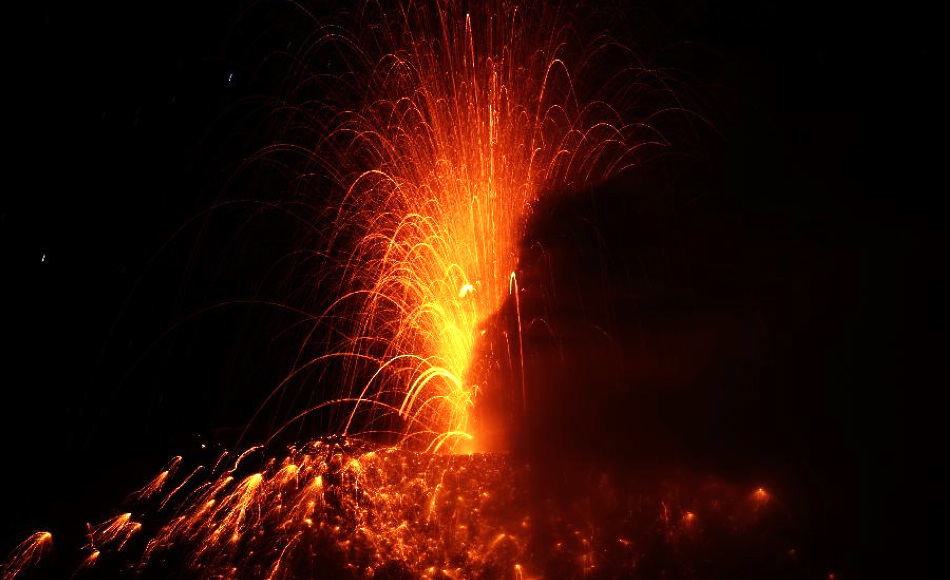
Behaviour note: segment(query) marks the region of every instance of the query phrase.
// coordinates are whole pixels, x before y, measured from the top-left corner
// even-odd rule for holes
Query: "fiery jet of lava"
[[[639,161],[644,151],[666,143],[651,121],[659,112],[648,108],[648,96],[664,90],[656,75],[632,64],[628,50],[603,34],[583,39],[567,14],[539,3],[486,2],[466,12],[461,1],[402,1],[391,11],[371,4],[355,14],[348,28],[317,26],[316,42],[306,45],[299,59],[297,97],[321,76],[307,56],[333,46],[345,64],[331,78],[354,87],[355,102],[311,102],[306,95],[283,111],[292,130],[312,120],[311,106],[333,115],[315,145],[296,143],[273,147],[262,155],[293,149],[305,153],[307,170],[328,175],[336,193],[319,219],[331,222],[330,233],[319,240],[322,289],[332,285],[333,302],[318,318],[338,332],[320,353],[300,364],[291,378],[316,366],[338,366],[344,385],[339,398],[316,406],[342,408],[341,434],[396,433],[399,445],[429,451],[479,448],[471,413],[482,386],[469,370],[484,320],[497,311],[510,293],[517,266],[517,246],[532,204],[542,197],[603,181]],[[649,111],[634,119],[625,118],[632,102]],[[604,62],[620,68],[603,75]],[[581,95],[579,78],[591,81]]]

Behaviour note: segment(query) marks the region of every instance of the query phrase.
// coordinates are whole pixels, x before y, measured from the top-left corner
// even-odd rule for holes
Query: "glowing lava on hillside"
[[[609,475],[563,464],[570,491],[559,495],[541,493],[530,465],[515,463],[509,455],[484,453],[467,455],[422,453],[395,448],[375,448],[351,439],[332,437],[277,454],[256,447],[236,457],[223,451],[212,466],[186,470],[180,457],[129,499],[136,514],[125,512],[89,528],[78,577],[205,578],[642,578],[810,577],[815,573],[798,562],[795,544],[787,544],[792,519],[763,488],[743,490],[715,478],[680,474],[669,480],[619,481]],[[5,577],[15,577],[50,544],[49,534],[28,538],[5,569]]]

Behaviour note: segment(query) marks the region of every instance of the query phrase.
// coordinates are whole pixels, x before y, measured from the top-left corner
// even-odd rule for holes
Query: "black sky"
[[[258,318],[217,316],[145,351],[192,304],[249,291],[254,282],[239,279],[271,256],[268,241],[251,241],[229,255],[245,255],[250,266],[227,267],[213,275],[215,290],[201,287],[205,262],[174,234],[185,221],[213,201],[221,175],[228,171],[213,121],[245,92],[247,67],[227,44],[235,3],[222,1],[194,3],[34,3],[8,22],[19,34],[5,54],[7,119],[4,192],[0,201],[0,258],[2,262],[3,402],[0,413],[8,504],[0,537],[0,552],[37,528],[76,534],[83,521],[95,521],[201,434],[239,428],[259,395],[251,385],[280,375],[261,357],[244,356],[266,342],[229,343],[263,324]],[[941,181],[930,181],[940,164],[931,132],[937,109],[931,18],[896,6],[880,18],[818,3],[720,2],[697,0],[654,9],[658,21],[673,22],[665,33],[701,44],[716,66],[695,71],[724,139],[693,163],[674,167],[677,185],[701,199],[681,213],[691,257],[721,262],[728,272],[710,284],[723,291],[728,276],[740,276],[735,288],[754,286],[775,302],[761,306],[773,327],[775,367],[793,371],[770,404],[783,408],[785,451],[794,452],[796,474],[812,473],[837,530],[858,530],[846,538],[849,561],[867,571],[927,574],[938,556],[930,529],[943,517],[946,401],[946,224],[938,204]],[[747,264],[763,268],[761,276],[738,272]]]

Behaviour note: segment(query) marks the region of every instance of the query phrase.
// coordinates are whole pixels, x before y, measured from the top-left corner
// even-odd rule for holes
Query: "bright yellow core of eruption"
[[[342,194],[335,202],[329,255],[340,257],[339,298],[325,314],[331,319],[347,321],[347,335],[334,355],[345,364],[344,394],[335,402],[349,406],[342,434],[397,433],[403,446],[429,451],[477,451],[478,434],[471,418],[481,388],[469,375],[481,324],[501,307],[509,294],[518,258],[518,246],[531,203],[546,194],[605,179],[633,163],[632,133],[645,125],[622,125],[614,109],[601,101],[579,102],[571,76],[594,55],[618,49],[607,37],[578,47],[575,30],[557,24],[559,13],[491,1],[478,12],[464,13],[458,2],[410,3],[382,16],[379,27],[362,27],[373,41],[358,38],[353,46],[381,48],[378,53],[356,49],[360,61],[368,64],[362,103],[339,114],[328,139],[314,155],[331,170]]]

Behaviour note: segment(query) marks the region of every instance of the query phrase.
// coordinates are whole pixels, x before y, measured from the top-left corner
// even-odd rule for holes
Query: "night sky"
[[[703,135],[688,159],[669,160],[603,188],[600,205],[577,201],[542,211],[530,234],[543,240],[572,229],[579,214],[600,223],[614,263],[655,258],[642,248],[660,248],[691,263],[687,273],[667,273],[695,316],[673,331],[660,324],[673,309],[658,299],[652,312],[658,344],[670,335],[734,341],[709,355],[717,361],[755,350],[755,371],[743,376],[686,372],[687,415],[651,427],[646,412],[635,413],[647,436],[689,461],[726,474],[754,460],[788,476],[806,500],[817,543],[827,543],[848,571],[929,575],[937,566],[931,531],[944,517],[946,384],[946,223],[937,203],[942,181],[928,181],[940,163],[930,136],[938,108],[933,88],[938,78],[929,19],[902,6],[873,27],[849,10],[830,11],[821,3],[719,2],[695,0],[653,6],[653,18],[670,26],[642,42],[648,48],[675,37],[703,47],[703,59],[690,60],[684,48],[660,56],[694,74],[703,103],[722,136]],[[6,503],[0,534],[1,553],[38,528],[69,539],[88,521],[98,521],[167,462],[202,441],[233,442],[286,363],[266,311],[227,307],[181,323],[195,308],[256,294],[261,273],[286,250],[286,240],[246,234],[239,215],[223,218],[201,231],[192,219],[215,201],[245,142],[232,122],[235,105],[252,92],[249,63],[232,28],[236,2],[215,0],[197,11],[189,3],[35,3],[7,22],[21,38],[5,54],[7,120],[4,193],[0,199],[3,395],[0,411]],[[578,423],[605,437],[625,418],[614,411],[582,410]],[[728,320],[756,318],[758,350]],[[619,197],[635,183],[656,206]],[[633,210],[635,229],[613,219]],[[556,408],[538,421],[556,424]]]

